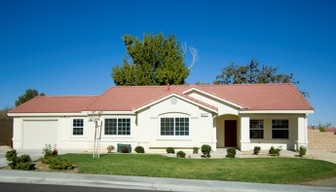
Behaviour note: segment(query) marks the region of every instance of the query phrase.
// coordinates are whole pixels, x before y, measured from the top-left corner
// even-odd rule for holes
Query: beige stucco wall
[[[216,134],[216,130],[213,124],[213,114],[209,111],[186,101],[175,97],[171,97],[157,104],[145,109],[137,114],[138,122],[138,129],[142,131],[137,134],[137,138],[141,139],[140,144],[147,148],[147,149],[151,148],[180,147],[185,147],[190,148],[195,147],[199,147],[204,144],[208,144],[215,148],[216,140],[215,136]],[[189,136],[160,136],[160,117],[189,117]],[[171,99],[175,99],[177,100],[176,104],[172,104]]]

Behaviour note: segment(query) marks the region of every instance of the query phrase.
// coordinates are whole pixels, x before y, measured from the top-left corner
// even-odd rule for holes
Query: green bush
[[[7,151],[5,156],[7,160],[8,161],[9,161],[8,165],[12,168],[10,169],[27,170],[32,170],[35,168],[29,155],[24,154],[19,157],[18,158],[16,150],[10,150],[12,151]]]
[[[58,154],[58,152],[56,148],[56,144],[52,150],[52,146],[51,144],[47,144],[46,143],[45,148],[44,147],[42,153],[43,157],[41,158],[45,158],[51,156],[57,156]]]
[[[210,154],[211,150],[211,146],[209,145],[204,144],[204,145],[201,146],[201,150],[203,154],[202,157],[208,158],[212,156]]]
[[[281,148],[275,148],[272,146],[269,151],[269,154],[273,156],[280,156],[280,154]]]
[[[300,157],[303,157],[305,154],[306,156],[307,148],[303,146],[300,146],[299,148],[299,152],[298,150]]]
[[[166,152],[169,154],[170,153],[174,154],[175,153],[175,149],[172,147],[168,147],[167,149],[166,147]]]
[[[145,153],[145,151],[143,147],[142,146],[139,146],[135,147],[134,151],[138,153]]]
[[[73,166],[71,162],[66,159],[58,157],[48,157],[47,159],[46,157],[45,163],[48,164],[50,169],[63,170],[69,170],[73,169]]]
[[[255,146],[253,151],[255,152],[252,154],[257,155],[258,155],[261,149],[261,147],[259,146]]]
[[[178,151],[176,154],[176,157],[179,158],[185,158],[186,154],[182,151]]]
[[[8,151],[7,151],[5,156],[8,162],[9,161],[16,161],[17,157],[17,153],[15,149],[12,150]]]
[[[198,154],[199,148],[200,147],[193,147],[193,154]]]
[[[229,148],[227,149],[227,153],[226,157],[231,158],[235,158],[236,153],[236,149],[234,148]]]

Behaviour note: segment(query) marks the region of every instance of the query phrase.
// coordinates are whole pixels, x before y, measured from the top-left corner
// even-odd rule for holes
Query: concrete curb
[[[179,179],[146,177],[124,176],[107,175],[81,174],[73,174],[49,172],[16,171],[10,170],[0,170],[0,182],[17,183],[46,184],[78,186],[113,188],[134,189],[165,191],[199,192],[208,191],[222,191],[239,192],[266,191],[274,192],[279,191],[302,191],[306,192],[325,191],[336,191],[336,188],[292,185],[266,184],[255,183],[237,182],[202,180]]]

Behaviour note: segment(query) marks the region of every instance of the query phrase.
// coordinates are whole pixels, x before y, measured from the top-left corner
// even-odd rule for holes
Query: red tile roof
[[[49,97],[45,96],[36,98],[12,110],[11,113],[15,113],[62,112],[99,111],[132,111],[152,103],[172,94],[178,95],[188,100],[213,109],[217,109],[216,107],[188,96],[189,91],[196,89],[221,99],[243,107],[241,110],[313,110],[313,108],[296,88],[293,84],[240,84],[238,85],[184,85],[162,86],[116,86],[109,89],[102,95],[98,97]]]
[[[214,95],[223,99],[244,107],[248,110],[313,110],[313,108],[304,97],[296,88],[293,84],[285,83],[281,84],[252,84],[218,85],[204,85],[199,85],[195,87],[199,89],[210,94]]]
[[[82,111],[91,103],[96,99],[99,97],[95,96],[56,96],[58,97],[50,96],[37,96],[31,100],[17,107],[9,112],[10,113],[77,113]]]

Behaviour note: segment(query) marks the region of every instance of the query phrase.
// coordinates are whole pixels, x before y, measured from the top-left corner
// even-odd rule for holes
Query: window
[[[104,133],[105,131],[105,135],[130,135],[130,119],[128,118],[114,118],[112,119],[105,119],[105,128]]]
[[[83,135],[83,131],[84,123],[83,119],[73,119],[73,135]]]
[[[161,135],[164,136],[188,136],[189,134],[189,118],[161,118]]]
[[[287,120],[272,120],[272,138],[277,139],[288,139],[289,137],[289,121]]]
[[[264,121],[262,120],[250,120],[250,138],[253,139],[259,139],[264,137]]]

